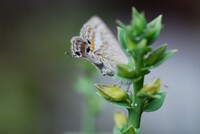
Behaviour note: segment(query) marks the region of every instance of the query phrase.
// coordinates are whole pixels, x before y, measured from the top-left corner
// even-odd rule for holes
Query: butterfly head
[[[77,58],[84,57],[82,58],[87,58],[89,54],[91,54],[92,53],[94,49],[94,45],[92,41],[87,39],[82,38],[77,36],[78,37],[73,37],[71,40],[71,46],[72,56]]]

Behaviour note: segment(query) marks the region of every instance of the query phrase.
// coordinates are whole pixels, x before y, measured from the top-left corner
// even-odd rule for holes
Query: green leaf
[[[121,46],[125,51],[127,48],[125,39],[126,37],[126,31],[120,27],[117,27],[118,31],[118,39]]]
[[[136,76],[137,75],[135,70],[134,67],[133,65],[133,67],[128,64],[118,64],[117,67],[117,74],[116,72],[117,77],[120,77],[126,80],[126,79],[129,80],[133,80]]]
[[[144,49],[144,55],[145,55],[152,51],[152,48],[146,46]]]
[[[155,19],[149,23],[147,25],[146,32],[144,36],[144,38],[148,39],[147,40],[147,44],[149,45],[151,44],[156,40],[160,33],[162,26],[162,15],[159,16]]]
[[[127,50],[125,51],[130,52],[134,51],[134,49],[136,49],[137,44],[130,38],[132,37],[126,36],[125,41],[127,48]]]
[[[131,126],[130,126],[127,128],[123,130],[122,129],[122,134],[135,134],[134,131],[132,124]]]
[[[149,47],[147,47],[146,43],[147,45],[147,40],[146,39],[142,39],[138,42],[137,43],[137,44],[135,48],[134,47],[134,51],[131,52],[133,52],[132,55],[135,56],[133,55],[139,56],[140,54],[141,57],[151,51],[153,50]]]
[[[137,48],[141,49],[146,49],[146,41],[147,43],[146,39],[144,39],[140,40],[137,44]],[[144,51],[145,50],[143,50],[143,51]]]
[[[141,70],[146,69],[150,69],[155,68],[161,65],[162,64],[167,60],[173,56],[178,50],[174,49],[175,50],[171,50],[165,53],[162,57],[162,58],[157,61],[154,65],[147,67],[146,67]]]
[[[154,94],[148,93],[138,92],[137,95],[139,97],[145,99],[143,98],[150,100],[151,99],[155,99],[160,98],[160,95],[158,94]]]
[[[158,110],[163,104],[165,99],[166,93],[162,92],[163,93],[159,93],[159,98],[156,98],[148,102],[144,105],[143,110],[145,112],[152,112]]]
[[[131,104],[130,100],[126,99],[128,100],[122,101],[114,101],[108,98],[106,98],[99,93],[97,92],[96,94],[103,98],[105,100],[109,103],[110,103],[116,106],[127,108],[131,108]]]
[[[134,30],[132,31],[136,31],[137,34],[139,34],[144,31],[144,27],[145,28],[147,23],[145,18],[144,13],[140,13],[135,9],[137,8],[133,8],[132,11],[132,26]]]
[[[145,59],[145,63],[147,67],[155,64],[162,58],[166,50],[167,46],[167,44],[164,44],[160,46],[156,49]]]

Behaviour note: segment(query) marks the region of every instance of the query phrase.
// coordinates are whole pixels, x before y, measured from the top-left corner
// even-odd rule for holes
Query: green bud
[[[145,85],[144,86],[140,91],[140,93],[154,94],[159,92],[160,90],[160,84],[161,86],[160,82],[160,78],[158,78],[152,82]]]
[[[117,87],[108,85],[95,84],[96,87],[99,94],[101,94],[104,98],[109,99],[115,101],[122,101],[126,100],[128,96],[127,92],[126,92],[123,90]]]
[[[135,49],[137,44],[133,41],[127,36],[126,37],[126,41],[125,39],[126,43],[126,46],[128,50],[128,52],[131,52],[135,50],[133,49]]]
[[[132,10],[132,26],[135,32],[136,30],[137,34],[139,34],[144,31],[144,27],[145,28],[147,23],[145,17],[143,13],[139,13],[134,7]]]
[[[139,46],[137,47],[142,49],[146,47],[146,41],[147,43],[146,39],[142,39],[140,42],[139,41],[137,45]]]
[[[134,79],[135,78],[137,74],[134,68],[127,64],[118,64],[117,67],[117,74],[116,72],[117,76],[118,76],[125,79]]]
[[[126,115],[123,113],[118,111],[116,112],[115,112],[113,117],[114,119],[115,124],[117,128],[121,129],[126,126],[127,126],[127,122],[128,123]]]
[[[139,43],[138,41],[137,47],[137,51],[141,51],[139,53],[142,55],[146,53],[147,53],[147,50],[148,52],[150,48],[146,46],[147,40],[146,39],[142,39]]]
[[[127,26],[127,28],[124,28],[118,27],[118,39],[122,48],[124,49],[126,53],[129,53],[135,49],[136,45],[136,43],[131,39],[130,30]]]
[[[161,22],[162,20],[162,15],[159,16],[155,19],[149,23],[147,25],[146,32],[144,36],[144,38],[148,39],[147,40],[147,44],[149,45],[151,44],[156,40],[160,33],[162,26]]]
[[[164,44],[162,45],[155,50],[145,59],[146,67],[153,65],[161,59],[165,52],[167,47],[167,44]]]

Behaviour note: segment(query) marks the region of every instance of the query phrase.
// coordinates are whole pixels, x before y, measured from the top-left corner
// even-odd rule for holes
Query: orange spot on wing
[[[90,41],[90,48],[92,52],[94,49],[94,45],[93,41]]]

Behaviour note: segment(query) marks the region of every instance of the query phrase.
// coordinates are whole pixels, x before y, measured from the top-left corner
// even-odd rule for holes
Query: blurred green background
[[[165,104],[159,111],[152,113],[144,113],[141,126],[143,134],[167,134],[171,133],[192,134],[196,134],[199,132],[200,116],[200,100],[199,77],[200,73],[199,69],[200,63],[200,37],[200,4],[199,0],[184,0],[180,1],[168,0],[164,1],[154,0],[149,1],[141,0],[103,0],[99,1],[89,0],[8,0],[4,1],[2,0],[0,6],[0,134],[63,134],[72,131],[80,131],[80,112],[82,104],[82,96],[75,91],[74,86],[75,81],[82,73],[82,67],[76,63],[82,61],[65,55],[65,51],[69,52],[71,37],[79,34],[79,31],[82,26],[92,15],[99,15],[113,31],[116,36],[116,31],[117,33],[115,20],[118,19],[125,23],[129,23],[131,16],[131,7],[134,6],[140,11],[144,11],[149,21],[163,13],[163,18],[164,28],[159,39],[154,46],[164,42],[169,43],[169,49],[178,48],[179,52],[167,62],[158,69],[154,70],[149,77],[160,76],[163,83],[169,85],[168,93]],[[98,116],[97,121],[97,132],[112,132],[113,122],[112,117],[114,106],[107,105]],[[102,77],[99,72],[96,76],[98,80],[97,83],[105,83],[109,84],[117,81],[107,77]]]

